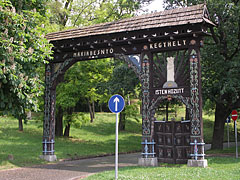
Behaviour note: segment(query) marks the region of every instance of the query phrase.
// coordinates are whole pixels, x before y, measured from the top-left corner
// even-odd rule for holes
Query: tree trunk
[[[222,104],[218,103],[216,104],[215,117],[214,128],[212,142],[212,149],[223,149],[224,133],[224,129],[225,121],[229,114],[230,114],[231,110],[229,110]]]
[[[90,122],[93,123],[94,117],[93,111],[90,99],[88,99],[88,103],[90,116]]]
[[[95,103],[96,102],[92,101],[92,107],[93,115],[93,119],[95,119]]]
[[[55,135],[58,136],[63,136],[63,110],[61,106],[59,106],[57,111],[55,125]]]
[[[64,133],[64,137],[69,137],[70,131],[70,124],[69,121],[65,127]]]
[[[120,131],[124,131],[125,130],[125,126],[126,120],[125,113],[123,110],[120,114],[119,123],[119,129]]]
[[[185,113],[185,120],[190,120],[189,110],[186,106]]]
[[[22,118],[18,118],[19,126],[19,131],[23,131],[23,125]]]
[[[64,133],[64,137],[69,137],[70,132],[70,128],[72,119],[72,116],[74,108],[69,108],[67,111],[67,120],[66,118],[67,122],[67,123],[65,127]]]

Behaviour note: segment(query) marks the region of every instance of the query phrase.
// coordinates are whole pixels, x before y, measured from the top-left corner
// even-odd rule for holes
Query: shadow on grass
[[[99,135],[107,136],[110,135],[115,134],[115,123],[109,122],[105,123],[107,122],[100,122],[102,123],[94,124],[95,123],[91,124],[85,125],[81,127],[81,130],[83,130],[94,133],[94,134]]]
[[[94,134],[99,135],[105,136],[114,135],[115,133],[115,122],[99,122],[95,124],[88,124],[81,127],[81,130],[83,130],[94,133]],[[141,133],[141,129],[142,127],[141,123],[138,122],[133,120],[126,120],[126,130],[120,132],[127,133]]]

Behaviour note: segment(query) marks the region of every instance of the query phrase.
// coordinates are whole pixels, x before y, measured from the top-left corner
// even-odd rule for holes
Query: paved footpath
[[[110,170],[114,170],[115,164],[115,156],[107,156],[105,157],[101,157],[71,161],[59,162],[55,164],[39,165],[31,167],[19,168],[12,169],[6,170],[0,170],[0,180],[75,180],[83,178],[95,173]],[[140,153],[135,153],[133,154],[125,154],[119,155],[119,167],[133,166],[137,166],[138,157],[140,157]]]

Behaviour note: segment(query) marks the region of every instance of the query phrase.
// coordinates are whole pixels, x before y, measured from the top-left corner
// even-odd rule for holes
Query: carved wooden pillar
[[[194,165],[188,165],[191,166],[199,166],[206,167],[207,163],[206,159],[204,162],[204,147],[203,130],[202,109],[202,103],[201,82],[201,74],[200,53],[200,39],[194,39],[190,41],[189,51],[190,71],[190,100],[192,107],[190,111],[191,115],[191,134],[190,139],[191,143],[191,155],[192,159],[196,160]],[[190,162],[193,163],[193,161]]]
[[[151,133],[151,126],[150,119],[148,111],[150,103],[150,90],[149,92],[150,84],[150,53],[146,52],[144,52],[141,54],[141,58],[142,76],[142,94],[143,92],[142,99],[142,131],[143,137],[149,137],[150,139]]]
[[[64,60],[64,62],[60,63],[54,63],[48,62],[50,63],[46,65],[45,70],[45,96],[44,103],[45,101],[44,108],[44,113],[43,134],[43,153],[44,154],[39,157],[47,161],[55,161],[56,159],[56,155],[54,155],[55,150],[54,146],[55,142],[55,123],[56,101],[56,86],[64,79],[64,75],[67,69],[73,65],[76,61],[71,58],[68,59]]]
[[[56,160],[56,156],[54,155],[55,131],[55,116],[56,96],[56,87],[53,83],[53,64],[50,63],[46,65],[45,74],[45,97],[44,102],[45,100],[44,109],[44,113],[43,132],[43,143],[42,141],[43,147],[43,155],[39,157],[41,158],[48,161],[54,161]]]
[[[153,137],[153,131],[154,125],[152,121],[152,113],[150,110],[150,106],[151,96],[150,92],[151,82],[151,71],[152,53],[148,51],[148,47],[144,45],[144,50],[141,54],[141,70],[142,76],[141,74],[142,92],[142,158],[139,158],[138,164],[141,166],[158,166],[157,158],[156,158],[154,150],[155,142],[153,142],[154,138]]]

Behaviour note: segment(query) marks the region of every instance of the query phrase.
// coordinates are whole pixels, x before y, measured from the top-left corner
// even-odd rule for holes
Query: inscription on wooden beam
[[[186,46],[187,44],[186,42],[188,41],[184,39],[182,40],[177,40],[165,41],[161,41],[153,43],[151,43],[149,44],[149,48],[150,50],[155,49],[169,48],[174,47],[179,47]]]
[[[66,49],[64,52],[58,52],[60,53],[55,52],[54,57],[53,63],[58,62],[63,62],[65,59],[70,58],[75,58],[78,60],[87,60],[105,58],[114,57],[114,54],[119,53],[126,54],[124,55],[138,54],[142,52],[142,50],[147,49],[151,52],[169,51],[173,51],[183,49],[188,49],[189,39],[185,38],[184,39],[170,40],[165,40],[153,41],[144,43],[136,44],[133,47],[133,44],[116,45],[111,47],[108,46],[99,48],[94,47],[94,49],[87,47],[85,49],[81,50],[76,50],[78,48],[74,47],[73,47],[75,50],[70,50],[70,51]]]
[[[73,57],[80,57],[93,56],[106,55],[110,55],[114,53],[114,49],[112,48],[106,48],[102,49],[90,50],[80,51],[73,53]]]
[[[184,92],[184,88],[175,88],[171,89],[163,89],[155,90],[155,95],[168,95],[183,94]]]

